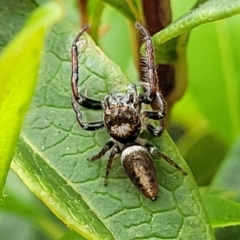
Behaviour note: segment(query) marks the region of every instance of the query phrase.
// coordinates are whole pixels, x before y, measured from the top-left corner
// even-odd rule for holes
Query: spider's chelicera
[[[166,104],[158,87],[158,78],[156,72],[154,60],[154,52],[151,39],[149,33],[141,24],[137,22],[135,27],[139,30],[146,48],[146,55],[142,58],[143,68],[143,93],[138,94],[136,87],[133,83],[125,93],[112,93],[106,96],[103,101],[94,100],[85,96],[79,91],[78,86],[79,75],[78,68],[78,49],[77,44],[80,37],[89,27],[87,24],[76,37],[73,42],[71,51],[72,55],[72,70],[71,85],[73,94],[72,101],[72,106],[76,114],[77,120],[79,124],[84,130],[93,131],[98,129],[105,128],[111,137],[110,139],[97,154],[92,157],[91,160],[98,160],[107,152],[111,150],[106,170],[105,183],[106,186],[108,177],[113,161],[116,154],[121,154],[121,162],[130,180],[142,194],[153,201],[157,199],[158,189],[158,184],[156,170],[153,163],[151,155],[163,158],[166,161],[185,175],[188,174],[172,160],[153,145],[143,139],[138,138],[142,128],[142,121],[146,118],[159,121],[159,129],[150,124],[146,124],[146,128],[149,133],[155,137],[160,137],[164,130],[164,124],[163,119],[166,114]],[[103,109],[103,120],[89,123],[83,121],[79,105],[85,108],[95,110]],[[154,111],[141,111],[142,104],[150,104],[154,102],[158,105],[158,110]]]

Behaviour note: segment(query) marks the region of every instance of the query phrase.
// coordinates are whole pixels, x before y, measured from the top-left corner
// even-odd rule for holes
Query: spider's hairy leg
[[[110,154],[107,165],[106,169],[106,173],[104,183],[105,187],[107,184],[108,176],[112,167],[112,165],[115,155],[121,152],[120,148],[118,146],[114,146],[114,142],[111,140],[109,140],[103,147],[100,151],[100,152],[93,156],[89,159],[87,160],[92,161],[94,161],[99,159],[103,156],[113,147],[113,148]]]
[[[79,124],[82,128],[82,129],[90,131],[94,131],[98,129],[100,129],[104,127],[104,125],[103,121],[100,121],[88,123],[83,121],[82,118],[82,114],[79,108],[78,102],[76,101],[74,97],[72,97],[72,106],[75,112],[77,120]]]
[[[91,109],[96,110],[102,109],[102,105],[101,101],[99,101],[92,99],[88,98],[80,93],[78,89],[79,73],[78,66],[79,68],[78,55],[78,48],[77,44],[79,39],[82,35],[83,33],[89,29],[89,25],[87,23],[83,28],[78,34],[75,38],[72,44],[71,52],[72,72],[71,80],[71,84],[73,95],[75,99],[78,103],[84,107]]]
[[[158,78],[156,72],[154,57],[154,51],[152,41],[147,29],[142,26],[140,22],[136,22],[135,27],[139,30],[142,42],[145,43],[146,49],[145,54],[146,55],[141,57],[141,61],[142,69],[141,67],[143,77],[143,81],[147,83],[144,87],[145,92],[144,94],[145,100],[149,103],[154,101],[156,93],[158,86]]]
[[[140,59],[143,65],[142,72],[143,70],[144,93],[139,95],[139,101],[148,104],[156,103],[157,110],[153,111],[145,111],[143,114],[144,117],[155,120],[159,120],[159,129],[156,129],[153,125],[149,124],[147,126],[147,131],[155,137],[160,137],[164,130],[164,123],[163,119],[166,114],[166,103],[159,89],[158,82],[158,77],[156,71],[154,57],[154,51],[152,41],[150,36],[147,30],[137,21],[136,26],[139,30],[144,42],[146,46],[146,56]]]
[[[175,168],[184,175],[187,175],[187,172],[181,168],[181,167],[165,154],[164,153],[159,151],[155,146],[147,142],[144,146],[146,147],[150,154],[153,154],[151,155],[159,157],[163,159]]]
[[[117,146],[115,146],[112,150],[109,157],[106,169],[106,173],[104,183],[105,187],[107,184],[108,178],[110,171],[112,167],[113,162],[115,155],[120,153],[121,151],[119,147]]]
[[[114,142],[111,140],[109,140],[102,148],[100,151],[100,152],[93,156],[89,159],[87,160],[94,161],[100,159],[101,157],[105,155],[107,151],[108,151],[114,146]]]

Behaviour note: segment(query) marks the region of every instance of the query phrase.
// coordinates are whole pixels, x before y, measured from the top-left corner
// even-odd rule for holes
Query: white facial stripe
[[[126,124],[117,125],[111,126],[111,132],[115,135],[117,135],[121,137],[128,135],[130,131],[131,133],[132,129],[130,125],[131,124],[126,123]]]

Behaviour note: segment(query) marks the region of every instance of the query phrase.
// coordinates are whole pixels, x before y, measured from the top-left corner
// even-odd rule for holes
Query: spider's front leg
[[[77,44],[79,39],[82,35],[83,33],[89,29],[89,25],[87,23],[75,38],[72,44],[71,53],[72,70],[71,83],[72,91],[75,101],[77,101],[79,105],[80,105],[86,108],[96,110],[102,109],[102,106],[101,101],[99,101],[92,99],[88,98],[80,93],[78,89],[79,72],[78,67],[79,67],[78,58],[78,48]]]
[[[138,30],[139,30],[140,34],[140,39],[145,45],[145,55],[142,55],[140,60],[141,64],[141,71],[144,90],[144,95],[143,95],[145,103],[151,103],[155,97],[157,88],[158,80],[156,77],[156,73],[154,57],[154,51],[151,38],[146,28],[145,28],[138,22],[137,21],[135,25]]]
[[[72,97],[72,106],[75,112],[77,120],[80,126],[85,130],[92,131],[96,131],[94,130],[100,129],[104,127],[104,125],[103,121],[100,121],[88,123],[83,121],[82,118],[82,114],[79,108],[78,102],[76,101],[74,97]]]
[[[107,165],[106,169],[106,173],[104,183],[105,187],[107,184],[108,176],[112,167],[113,162],[115,155],[121,152],[120,148],[118,146],[114,146],[114,142],[111,140],[109,140],[103,147],[100,151],[100,152],[93,156],[88,160],[93,161],[95,161],[99,159],[103,156],[113,147],[113,148],[110,154]]]
[[[78,87],[79,74],[78,49],[78,41],[79,39],[82,35],[89,27],[90,26],[86,24],[83,28],[75,38],[72,44],[71,52],[72,56],[71,58],[72,64],[72,72],[71,81],[72,93],[73,95],[71,103],[74,110],[76,114],[77,120],[80,125],[84,130],[93,131],[104,127],[103,121],[99,121],[90,123],[87,123],[82,120],[82,114],[79,108],[79,104],[80,105],[86,108],[96,110],[103,109],[101,100],[99,101],[92,99],[86,97],[79,92]]]
[[[141,59],[142,67],[142,77],[144,89],[144,93],[139,95],[139,102],[147,104],[156,104],[157,111],[146,111],[142,113],[143,118],[147,118],[155,120],[159,120],[159,129],[156,129],[153,125],[149,124],[147,126],[147,131],[155,137],[160,137],[164,130],[164,122],[163,118],[165,117],[166,113],[166,103],[159,89],[159,84],[158,77],[156,71],[156,67],[154,59],[154,50],[151,38],[147,30],[137,21],[136,26],[139,30],[144,44],[146,49],[145,54]]]
[[[109,140],[96,155],[92,156],[89,160],[91,161],[95,161],[99,159],[103,156],[114,146],[114,142],[111,140]]]
[[[121,151],[119,147],[117,146],[115,146],[112,150],[109,157],[107,165],[105,178],[104,183],[105,187],[107,184],[108,178],[110,171],[112,167],[113,162],[115,155],[120,153]]]

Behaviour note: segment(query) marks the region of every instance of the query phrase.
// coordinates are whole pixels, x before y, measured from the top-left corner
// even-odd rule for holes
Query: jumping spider
[[[78,89],[78,82],[79,78],[78,67],[78,49],[77,44],[80,37],[89,27],[89,25],[85,25],[78,35],[74,39],[71,50],[72,58],[72,71],[71,84],[73,96],[72,99],[72,106],[76,114],[77,121],[83,130],[94,131],[105,127],[111,138],[96,155],[90,159],[94,161],[99,159],[110,150],[111,150],[106,170],[106,174],[104,183],[106,186],[109,173],[111,169],[114,158],[116,154],[121,154],[121,162],[130,180],[135,186],[145,197],[149,198],[153,201],[157,199],[158,189],[158,184],[156,170],[153,164],[151,155],[162,158],[178,170],[184,175],[188,174],[165,154],[159,151],[156,147],[144,140],[138,137],[142,129],[142,121],[146,118],[159,121],[159,129],[148,123],[146,127],[148,132],[155,137],[160,137],[164,130],[164,124],[163,119],[166,114],[166,104],[158,87],[158,79],[155,68],[154,57],[154,52],[152,42],[148,32],[138,21],[135,26],[139,30],[146,47],[146,55],[143,59],[144,66],[143,71],[143,83],[144,92],[139,94],[134,83],[130,86],[126,93],[112,93],[108,95],[101,101],[94,100],[83,95]],[[89,123],[83,121],[79,105],[85,108],[95,110],[103,109],[103,120]],[[142,104],[150,104],[154,102],[158,105],[158,111],[145,111],[141,112],[141,108]]]

